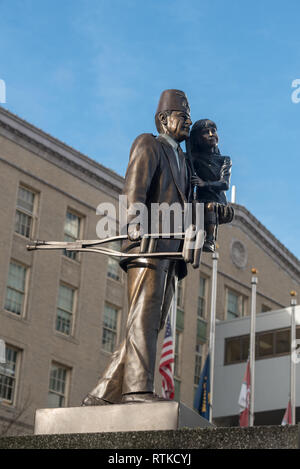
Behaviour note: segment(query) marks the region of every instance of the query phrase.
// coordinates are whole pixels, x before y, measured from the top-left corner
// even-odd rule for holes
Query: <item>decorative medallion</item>
[[[248,255],[246,246],[240,241],[238,240],[233,240],[231,244],[231,257],[232,261],[236,267],[241,268],[245,268],[247,264]]]

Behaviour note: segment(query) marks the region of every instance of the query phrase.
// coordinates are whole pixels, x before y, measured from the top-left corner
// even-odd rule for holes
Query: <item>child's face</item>
[[[214,147],[219,144],[218,143],[219,140],[216,128],[212,126],[210,126],[201,130],[199,137],[199,142],[203,148],[210,148]]]

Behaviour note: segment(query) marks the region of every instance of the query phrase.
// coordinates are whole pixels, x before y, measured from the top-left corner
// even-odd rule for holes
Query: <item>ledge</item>
[[[83,434],[37,435],[9,437],[0,437],[0,449],[98,449],[198,449],[298,449],[298,426],[263,426],[262,427],[240,428],[236,427],[222,428],[188,429],[161,431],[127,432]]]

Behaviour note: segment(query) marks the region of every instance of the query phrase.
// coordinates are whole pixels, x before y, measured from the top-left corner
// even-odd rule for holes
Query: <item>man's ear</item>
[[[166,113],[162,112],[161,111],[158,115],[158,117],[162,125],[166,125],[167,123],[167,117]]]

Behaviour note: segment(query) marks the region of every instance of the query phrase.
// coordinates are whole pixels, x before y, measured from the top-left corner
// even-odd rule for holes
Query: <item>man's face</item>
[[[172,138],[178,142],[185,140],[189,135],[189,130],[192,123],[190,116],[190,114],[182,111],[173,111],[168,115],[166,116],[166,120],[165,125],[166,133],[170,135]]]
[[[199,137],[199,142],[201,146],[201,147],[210,149],[214,147],[218,144],[219,139],[218,137],[216,128],[212,126],[205,128],[201,130]]]

